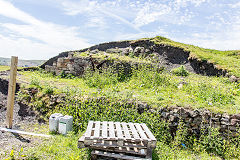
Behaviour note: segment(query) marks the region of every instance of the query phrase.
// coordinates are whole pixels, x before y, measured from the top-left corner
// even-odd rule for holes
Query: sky
[[[79,50],[96,44],[113,41],[126,40],[132,40],[142,38],[148,38],[158,36],[163,36],[179,42],[196,45],[201,47],[222,50],[231,50],[240,49],[240,0],[0,0],[0,57],[6,57],[17,56],[21,59],[48,59],[59,54],[61,52],[72,50]]]

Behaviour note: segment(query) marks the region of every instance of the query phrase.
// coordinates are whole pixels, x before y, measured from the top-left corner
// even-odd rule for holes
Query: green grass
[[[177,76],[168,72],[156,73],[154,70],[144,69],[140,71],[134,71],[133,75],[121,81],[121,75],[111,74],[107,72],[88,74],[86,77],[80,78],[69,79],[56,77],[50,74],[42,73],[40,71],[28,72],[21,72],[24,76],[20,79],[31,82],[31,78],[35,77],[42,86],[48,87],[47,90],[52,92],[53,88],[56,92],[60,93],[67,89],[70,90],[72,89],[77,90],[83,95],[91,97],[108,97],[111,99],[133,99],[133,100],[146,102],[154,107],[179,106],[186,107],[190,107],[194,109],[201,108],[205,108],[215,112],[226,112],[232,114],[240,112],[240,84],[229,82],[228,78],[220,77],[210,77],[193,74],[183,77]],[[180,83],[183,83],[182,88],[178,87]]]
[[[10,69],[10,67],[8,66],[1,66],[0,64],[0,71],[5,71]]]
[[[226,159],[233,159],[240,156],[239,154],[240,149],[238,146],[240,135],[235,139],[230,138],[226,140],[221,136],[217,129],[208,128],[208,133],[205,135],[206,130],[204,130],[199,138],[196,138],[194,134],[187,135],[187,128],[181,123],[179,123],[178,130],[174,139],[170,134],[168,124],[167,122],[161,120],[161,116],[158,111],[154,112],[145,112],[141,114],[138,113],[137,108],[134,104],[129,106],[119,101],[115,101],[114,99],[106,99],[88,98],[80,92],[76,90],[69,90],[49,96],[48,94],[44,94],[44,85],[40,88],[38,88],[38,92],[32,95],[27,94],[27,89],[22,89],[18,96],[22,103],[25,103],[46,116],[46,119],[50,114],[58,112],[67,115],[72,115],[74,119],[73,126],[75,133],[81,133],[79,134],[71,134],[69,137],[57,136],[40,146],[37,146],[29,150],[26,155],[34,159],[45,159],[45,157],[50,157],[50,159],[69,159],[70,154],[74,160],[78,156],[87,158],[89,152],[80,149],[81,154],[76,147],[76,143],[78,138],[86,129],[89,120],[106,121],[134,122],[139,123],[145,123],[153,133],[158,140],[157,147],[153,154],[154,160],[163,159],[195,159],[200,156],[203,159],[218,159],[219,156]],[[60,97],[64,92],[65,96],[61,99],[59,103],[55,104],[50,103],[49,99],[52,97]],[[186,148],[181,146],[181,144],[185,144]]]
[[[112,61],[110,60],[125,62],[130,62],[128,63],[134,62],[139,63],[150,64],[152,60],[148,59],[142,57],[128,56],[112,53],[108,53],[101,51],[99,51],[99,52],[95,54],[91,54],[92,58],[94,58],[102,60],[108,60]],[[87,52],[77,52],[73,55],[76,57],[89,57],[90,54]]]
[[[45,159],[52,160],[78,160],[80,159],[85,160],[90,159],[90,150],[86,148],[80,149],[77,148],[77,144],[78,138],[83,134],[75,134],[71,133],[66,136],[58,135],[54,135],[54,137],[50,139],[46,139],[40,144],[31,148],[25,149],[21,149],[20,151],[12,150],[8,152],[10,153],[5,153],[8,155],[6,159],[12,160],[14,159],[37,160],[41,160]],[[156,148],[153,152],[153,160],[169,160],[173,159],[184,160],[193,160],[197,159],[208,160],[210,159],[215,160],[221,159],[220,157],[203,152],[198,153],[193,151],[189,149],[184,149],[180,147],[173,150],[170,146],[165,144],[161,142],[158,142]]]
[[[199,59],[202,60],[206,60],[214,64],[220,69],[224,69],[228,71],[229,73],[237,76],[240,77],[240,50],[218,51],[220,50],[207,49],[199,47],[192,45],[176,42],[169,39],[162,37],[158,36],[154,38],[150,38],[150,40],[151,40],[157,44],[164,44],[173,46],[177,47],[182,48],[186,51],[189,51],[190,53],[190,57],[194,57]]]
[[[27,155],[27,159],[37,159],[42,160],[40,159],[63,160],[74,160],[85,159],[89,159],[89,151],[86,149],[78,149],[77,144],[79,136],[80,135],[71,133],[66,136],[58,135],[54,135],[54,138],[50,139],[51,140],[46,140],[39,146],[32,148],[28,149],[25,154]]]

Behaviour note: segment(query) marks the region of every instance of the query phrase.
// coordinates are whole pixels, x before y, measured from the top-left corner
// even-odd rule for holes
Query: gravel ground
[[[8,132],[4,132],[0,131],[0,159],[4,159],[3,158],[8,156],[12,149],[16,151],[20,151],[21,148],[25,149],[26,148],[33,146],[40,143],[41,142],[41,138],[40,137],[36,137],[23,135],[15,134]],[[35,114],[28,106],[27,106],[23,104],[15,102],[14,107],[13,121],[13,125],[12,129],[20,130],[25,131],[34,131],[34,129],[39,127],[40,129],[40,123],[39,125]],[[8,83],[0,77],[0,127],[6,127],[6,123],[5,122],[6,118],[6,114],[7,96]]]

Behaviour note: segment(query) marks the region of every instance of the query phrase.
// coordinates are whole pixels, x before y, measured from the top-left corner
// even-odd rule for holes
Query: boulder
[[[238,123],[240,126],[240,120],[236,119],[231,119],[231,125],[236,126]]]
[[[130,53],[133,53],[133,49],[131,47],[127,47],[127,48],[122,49],[122,55],[128,56]]]
[[[229,118],[234,119],[240,120],[240,114],[236,114],[234,115],[233,115]]]
[[[90,54],[96,54],[100,51],[97,49],[90,51]]]
[[[144,47],[137,47],[135,48],[133,53],[135,54],[133,55],[138,57],[140,54],[144,54],[145,50]]]
[[[236,76],[232,75],[229,79],[230,82],[238,82],[238,78]]]

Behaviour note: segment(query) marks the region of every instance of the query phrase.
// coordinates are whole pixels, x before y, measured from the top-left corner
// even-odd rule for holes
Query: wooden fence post
[[[6,123],[6,124],[8,128],[12,128],[13,115],[14,103],[15,94],[16,86],[16,79],[17,71],[18,57],[12,56],[11,59],[11,61],[10,76],[8,90],[7,106]]]

